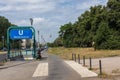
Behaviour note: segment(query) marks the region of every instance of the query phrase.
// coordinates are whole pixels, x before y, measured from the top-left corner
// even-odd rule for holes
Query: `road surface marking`
[[[48,63],[47,62],[45,63],[39,63],[39,64],[36,69],[32,77],[37,77],[44,76],[48,76]]]
[[[91,71],[79,64],[73,61],[65,61],[65,63],[66,63],[71,67],[79,74],[82,76],[80,77],[95,77],[99,75]]]

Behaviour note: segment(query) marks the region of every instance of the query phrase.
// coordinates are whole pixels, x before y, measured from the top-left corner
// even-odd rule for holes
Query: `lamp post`
[[[30,18],[31,27],[33,24],[33,20],[34,19]]]
[[[30,23],[32,27],[33,25],[33,20],[34,19],[30,18]],[[32,45],[33,41],[32,43],[32,40],[29,40],[31,44],[31,50],[33,48]]]
[[[33,20],[34,19],[30,18],[30,23],[32,27],[33,25]],[[32,43],[32,40],[29,40],[31,44],[31,50],[33,48],[32,45],[33,41]]]
[[[33,56],[35,59],[36,55],[36,42],[35,37],[34,35],[34,39],[33,48],[34,52]],[[33,26],[33,19],[31,17],[30,20],[31,26]],[[31,47],[32,49],[32,44]],[[35,35],[35,32],[34,33]]]
[[[40,48],[40,47],[39,44],[40,46],[39,37],[39,29],[38,31],[38,48]]]

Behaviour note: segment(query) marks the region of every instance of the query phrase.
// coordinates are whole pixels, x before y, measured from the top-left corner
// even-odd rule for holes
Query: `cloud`
[[[106,4],[108,0],[91,0],[93,1],[89,0],[91,1],[87,1],[80,3],[82,4],[77,4],[76,7],[76,9],[80,10],[84,10],[88,9],[92,6],[99,5],[105,5]]]
[[[7,11],[12,9],[12,6],[0,6],[0,11]]]
[[[21,20],[19,21],[17,20],[14,22],[13,23],[19,26],[28,26],[26,25],[30,26],[30,21],[28,20]]]
[[[25,19],[21,20],[17,20],[14,22],[12,22],[19,26],[25,26],[23,25],[28,26],[30,26],[30,20],[28,19]],[[39,25],[40,23],[44,23],[45,19],[46,18],[37,17],[35,18],[33,18],[33,25]]]
[[[19,26],[30,26],[30,18],[33,18],[33,25],[36,30],[36,31],[40,30],[40,35],[44,35],[46,41],[53,41],[58,35],[58,33],[60,26],[65,24],[69,22],[75,22],[80,15],[86,10],[90,8],[90,6],[92,6],[100,4],[105,5],[108,0],[0,0],[0,15],[4,16],[10,20],[10,22]],[[52,36],[51,40],[49,36],[51,34]]]
[[[44,22],[45,20],[45,18],[41,18],[40,17],[36,18],[33,18],[34,22],[34,24],[39,24],[40,22]]]
[[[13,1],[9,0],[6,0],[6,2],[2,0],[3,1],[0,1],[1,4],[6,4],[4,6],[0,6],[0,11],[29,11],[33,10],[37,12],[38,11],[42,13],[43,12],[47,12],[53,10],[55,7],[55,3],[53,2],[51,2],[47,0],[28,0],[30,1],[26,0],[11,0]]]

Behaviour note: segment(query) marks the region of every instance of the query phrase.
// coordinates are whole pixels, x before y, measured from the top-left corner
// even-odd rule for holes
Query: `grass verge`
[[[54,54],[60,56],[61,58],[69,60],[72,59],[72,53],[76,54],[80,54],[81,59],[84,55],[86,58],[92,57],[90,58],[98,58],[109,57],[120,56],[120,50],[96,50],[95,52],[94,48],[68,48],[60,47],[57,47],[53,48],[49,48],[48,53]]]

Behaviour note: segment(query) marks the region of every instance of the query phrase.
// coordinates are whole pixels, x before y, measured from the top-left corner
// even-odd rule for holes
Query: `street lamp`
[[[31,44],[31,48],[32,50],[32,47],[34,51],[33,57],[35,58],[36,56],[36,44],[35,35],[34,36],[34,41],[33,39],[34,43],[32,41],[30,42],[33,43],[33,47],[32,46]],[[33,26],[33,19],[31,17],[30,20],[31,26]],[[35,34],[35,32],[33,33]]]
[[[31,45],[31,50],[33,48],[32,45],[33,44],[32,40],[28,40],[28,41]],[[33,25],[33,18],[30,18],[30,23],[32,27]]]
[[[31,26],[33,25],[33,20],[34,19],[30,18]]]
[[[38,48],[40,47],[39,44],[40,46],[39,37],[39,29],[38,32]]]

